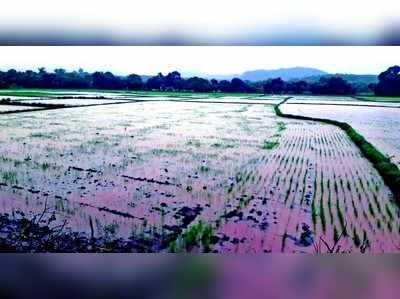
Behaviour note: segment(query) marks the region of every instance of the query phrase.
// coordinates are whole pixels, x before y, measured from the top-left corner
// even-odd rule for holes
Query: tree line
[[[52,72],[47,72],[45,68],[39,68],[38,71],[18,71],[11,69],[5,72],[0,72],[0,89],[15,88],[83,89],[91,89],[149,91],[180,91],[203,92],[250,93],[283,94],[309,94],[332,95],[350,95],[359,92],[359,88],[354,83],[350,83],[338,76],[323,76],[316,82],[310,83],[304,80],[297,80],[285,81],[280,78],[276,78],[258,82],[243,81],[240,77],[227,80],[206,79],[199,77],[183,78],[179,72],[174,71],[164,75],[160,73],[145,80],[140,75],[132,74],[125,76],[117,76],[110,72],[97,72],[89,73],[81,69],[77,71],[68,72],[63,69],[56,69]],[[368,86],[369,91],[381,96],[400,96],[400,66],[394,66],[381,73],[378,77],[379,82]]]

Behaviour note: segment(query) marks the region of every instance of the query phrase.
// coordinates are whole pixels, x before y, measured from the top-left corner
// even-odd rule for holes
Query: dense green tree
[[[349,95],[354,93],[354,90],[350,84],[346,81],[340,77],[336,77],[335,76],[327,78],[325,76],[318,81],[310,86],[310,90],[312,94],[331,95]]]
[[[285,83],[280,77],[278,78],[271,79],[266,82],[263,87],[264,93],[269,94],[281,94],[285,92]]]
[[[213,90],[212,86],[208,80],[201,78],[197,77],[193,77],[188,79],[185,81],[185,90],[197,92],[209,92]]]
[[[230,81],[226,80],[219,81],[215,79],[209,80],[198,77],[194,77],[187,79],[182,78],[180,73],[176,71],[171,72],[164,76],[160,73],[143,82],[142,77],[136,74],[131,74],[127,76],[117,76],[109,72],[99,72],[89,73],[81,69],[71,72],[61,68],[55,69],[52,73],[41,67],[36,71],[28,70],[23,72],[12,69],[4,72],[0,71],[0,88],[45,88],[84,89],[88,88],[105,89],[118,89],[172,91],[219,92],[260,92],[278,94],[300,94],[307,93],[332,95],[337,94],[367,93],[373,90],[379,95],[398,96],[400,92],[400,66],[394,66],[379,75],[379,84],[368,84],[372,81],[357,80],[358,76],[346,75],[347,80],[342,76],[325,76],[316,81],[293,80],[286,82],[279,78],[256,82],[244,81],[239,78],[234,78]]]
[[[131,74],[127,76],[126,80],[127,88],[131,90],[141,90],[144,88],[144,84],[141,77],[139,75],[135,74]]]
[[[307,82],[302,80],[300,81],[295,81],[286,83],[286,87],[285,89],[286,93],[293,94],[303,94],[309,90],[309,86]]]
[[[379,81],[375,88],[375,94],[379,96],[400,96],[400,66],[396,65],[389,68],[378,76]]]
[[[104,72],[106,73],[100,72],[94,72],[92,76],[92,87],[98,89],[125,89],[126,87],[126,82],[124,81],[119,77],[115,76],[110,72]]]
[[[167,74],[164,79],[165,88],[169,90],[175,91],[179,91],[183,89],[184,87],[184,81],[181,77],[181,74],[178,72],[177,71],[173,71],[173,72]]]
[[[250,92],[251,90],[247,83],[246,83],[242,80],[238,78],[233,78],[230,83],[230,92],[236,92],[243,93]]]
[[[148,90],[161,90],[161,91],[165,89],[165,81],[164,77],[162,73],[158,73],[158,75],[153,77],[149,78],[146,83],[146,86]]]
[[[230,82],[226,80],[222,80],[218,82],[218,90],[221,92],[230,92]]]
[[[210,82],[212,90],[212,91],[217,92],[219,90],[218,87],[218,80],[214,79],[211,79]]]

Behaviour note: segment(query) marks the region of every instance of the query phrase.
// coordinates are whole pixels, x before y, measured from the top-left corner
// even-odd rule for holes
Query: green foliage
[[[52,135],[47,133],[38,132],[36,133],[32,133],[30,136],[30,137],[35,138],[45,138],[50,139],[54,137]]]
[[[41,167],[43,171],[47,170],[50,166],[51,165],[47,162],[43,162],[41,165]]]
[[[203,172],[207,172],[211,169],[207,166],[202,165],[200,168],[200,171]]]
[[[213,233],[213,231],[211,225],[206,225],[203,229],[203,233],[201,239],[202,245],[205,247],[209,247],[210,243],[211,245],[211,240]]]
[[[320,213],[319,211],[321,221],[322,229],[325,234],[326,228],[326,221],[324,209],[323,204],[323,199],[321,195],[320,204]]]
[[[14,171],[7,171],[2,173],[2,178],[6,184],[13,184],[17,182],[17,173]]]
[[[386,97],[368,96],[357,96],[356,98],[359,100],[366,101],[383,102],[395,102],[399,103],[400,101],[400,97]]]
[[[182,246],[179,245],[177,240],[175,240],[169,244],[169,248],[168,249],[170,253],[182,253],[183,251],[183,250]]]
[[[311,213],[313,225],[313,226],[315,230],[317,218],[317,213],[315,205],[315,200],[313,200],[311,204]]]
[[[265,140],[263,146],[262,144],[262,149],[267,150],[271,150],[278,146],[279,144],[279,142],[275,141],[269,141]]]
[[[286,124],[283,122],[279,121],[278,123],[277,121],[278,131],[279,132],[280,132],[286,129]]]
[[[339,202],[337,199],[337,215],[339,219],[339,221],[343,230],[345,235],[346,235],[346,224],[344,216],[340,208]]]
[[[228,144],[223,142],[217,142],[211,145],[214,147],[224,149],[232,148],[236,147],[232,144]]]
[[[188,251],[195,247],[202,247],[204,251],[208,251],[211,241],[213,234],[213,230],[211,225],[205,224],[200,220],[197,224],[190,226],[182,235],[172,242],[170,243],[169,247],[169,251],[175,253],[181,252]]]
[[[339,234],[337,230],[336,226],[334,226],[334,241],[336,244],[339,240]]]

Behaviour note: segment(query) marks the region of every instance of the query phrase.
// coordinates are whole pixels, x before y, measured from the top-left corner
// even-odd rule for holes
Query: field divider
[[[17,113],[32,112],[42,111],[47,110],[51,110],[48,108],[37,108],[35,109],[28,109],[18,110],[4,111],[0,112],[0,115],[13,114]],[[50,108],[53,109],[55,108]]]
[[[185,100],[179,100],[167,99],[159,100],[153,99],[155,100],[141,100],[139,101],[146,102],[173,102],[192,103],[211,104],[230,104],[249,105],[277,105],[273,103],[257,102],[251,102],[254,100],[244,101],[221,101],[193,100],[183,99]]]
[[[310,117],[283,113],[278,106],[282,105],[291,98],[290,96],[274,106],[274,110],[277,116],[286,118],[310,121],[316,121],[336,126],[342,129],[352,141],[360,150],[364,156],[364,157],[368,159],[381,176],[386,184],[392,192],[398,204],[400,205],[400,170],[395,164],[391,162],[389,158],[377,149],[352,127],[347,123],[329,119]]]
[[[389,103],[400,104],[400,101],[398,100],[388,98],[384,100],[378,101],[380,100],[374,100],[374,98],[369,99],[361,96],[351,96],[351,98],[353,98],[359,101],[381,103]],[[399,107],[400,109],[400,106]]]
[[[35,107],[36,109],[16,110],[14,111],[8,111],[0,112],[0,115],[5,114],[13,114],[17,113],[34,112],[52,110],[64,109],[75,108],[82,108],[98,106],[117,105],[136,103],[143,102],[148,102],[145,100],[124,100],[124,102],[114,102],[97,104],[81,105],[76,105],[54,104],[30,104],[26,103],[26,104],[22,103],[14,104],[17,102],[13,102],[9,104],[0,104],[0,105],[17,106]]]
[[[298,101],[300,102],[290,102],[285,104],[290,105],[312,105],[319,106],[341,106],[360,107],[365,107],[390,108],[399,109],[400,107],[400,106],[395,106],[381,105],[377,105],[359,104],[339,103],[323,103],[319,102],[315,103],[311,102],[302,102]],[[371,102],[374,103],[376,102]]]

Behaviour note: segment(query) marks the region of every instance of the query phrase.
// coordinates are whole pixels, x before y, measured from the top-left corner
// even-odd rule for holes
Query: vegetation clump
[[[175,253],[178,252],[190,251],[196,247],[200,247],[204,252],[208,252],[210,250],[210,246],[213,241],[213,230],[211,225],[205,224],[200,220],[197,224],[191,226],[180,236],[170,244],[169,249],[170,251]]]
[[[275,148],[279,145],[279,142],[275,141],[269,141],[265,140],[262,146],[262,149],[267,150],[271,150]]]

